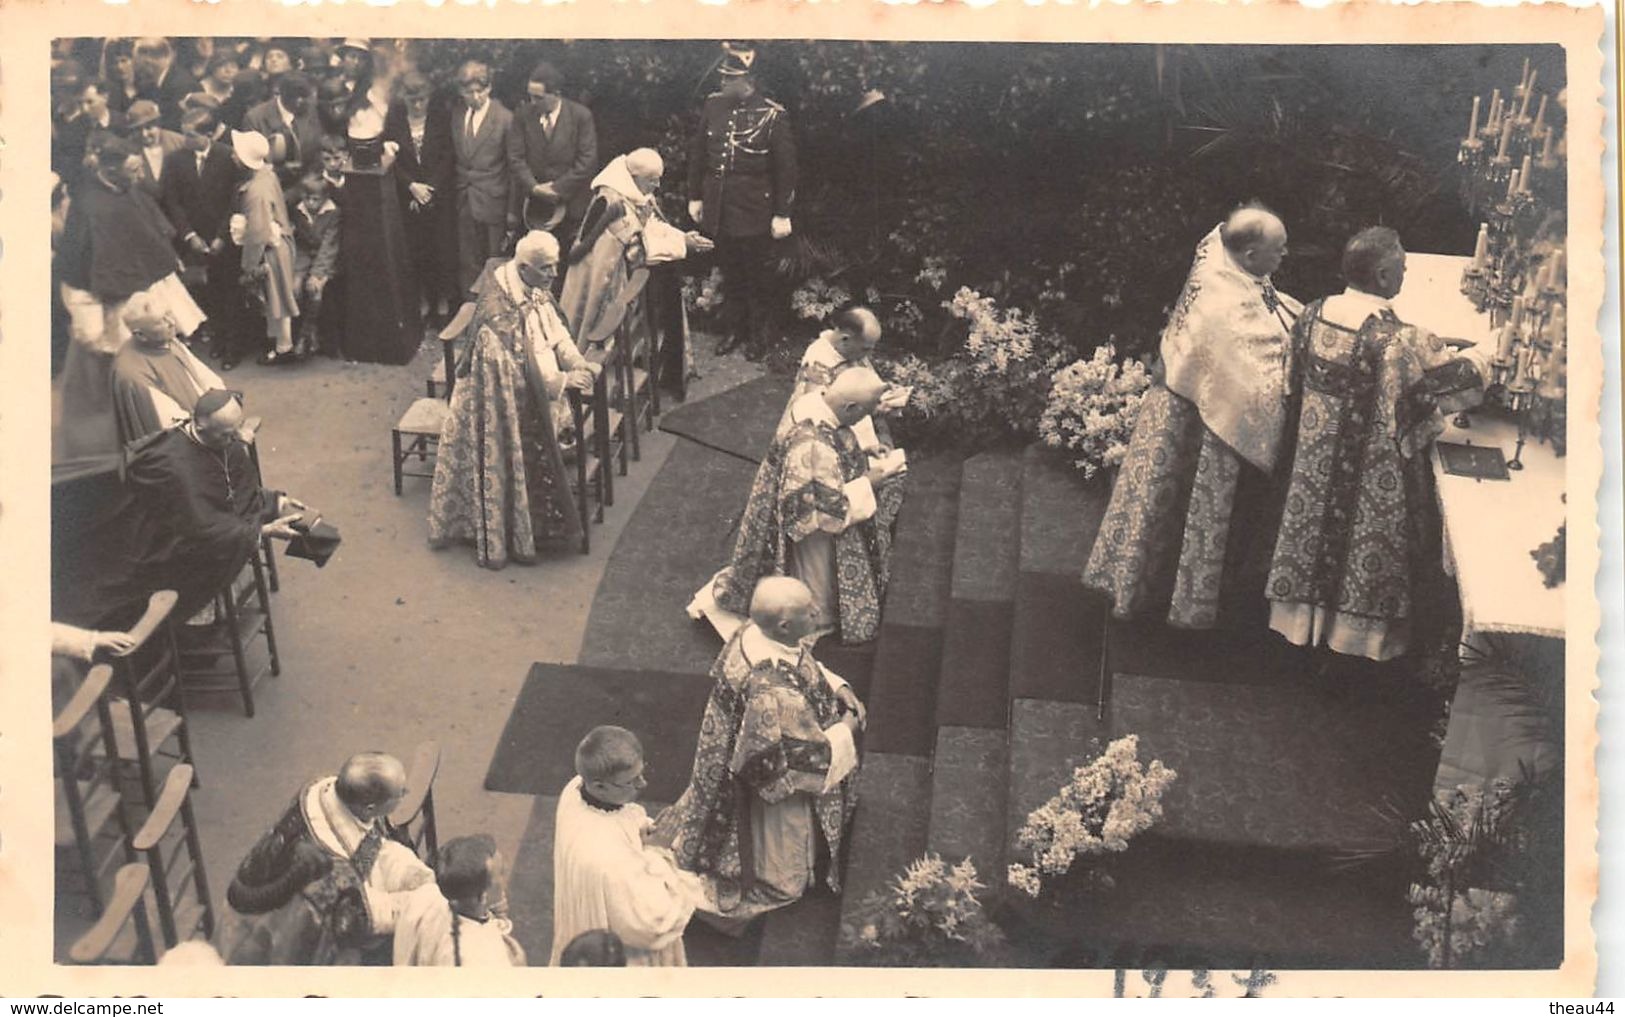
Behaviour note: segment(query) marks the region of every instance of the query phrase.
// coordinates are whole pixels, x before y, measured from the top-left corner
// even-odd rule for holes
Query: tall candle
[[[1544,129],[1544,124],[1549,95],[1542,95],[1535,120],[1533,131],[1534,134],[1540,134]]]
[[[1542,153],[1542,163],[1550,163],[1553,159],[1553,140],[1555,131],[1549,127],[1544,134]]]
[[[1502,104],[1503,102],[1499,88],[1493,90],[1489,127],[1493,130],[1498,130],[1502,111]]]
[[[1521,178],[1521,170],[1514,170],[1509,179],[1507,194],[1509,201],[1520,190]]]
[[[1473,266],[1478,269],[1483,269],[1487,266],[1488,242],[1488,224],[1482,224],[1476,240]]]
[[[1563,248],[1558,248],[1551,260],[1550,283],[1553,288],[1562,287],[1565,281],[1563,270],[1564,266],[1565,253]]]
[[[1524,61],[1522,73],[1520,80],[1520,87],[1528,87],[1530,83],[1530,59],[1526,57]]]
[[[1517,329],[1510,323],[1501,329],[1499,333],[1496,354],[1496,359],[1504,363],[1511,360]]]
[[[1475,95],[1473,99],[1472,111],[1469,130],[1466,137],[1469,141],[1476,137],[1477,133],[1480,109],[1481,97]],[[1544,103],[1541,109],[1544,110]]]
[[[1523,158],[1521,168],[1520,185],[1518,189],[1525,192],[1529,191],[1532,171],[1532,154],[1526,153]]]
[[[1499,158],[1506,158],[1510,141],[1512,128],[1512,121],[1510,117],[1505,117],[1502,122],[1502,127],[1499,146],[1497,156]]]
[[[1512,307],[1511,316],[1511,324],[1515,327],[1521,326],[1524,317],[1525,309],[1525,301],[1522,295],[1514,296]]]

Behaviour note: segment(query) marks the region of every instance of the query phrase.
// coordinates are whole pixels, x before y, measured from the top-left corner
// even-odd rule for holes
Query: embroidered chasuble
[[[1114,616],[1127,619],[1162,612],[1171,626],[1200,629],[1242,621],[1235,617],[1261,598],[1279,492],[1271,474],[1278,458],[1287,398],[1285,367],[1290,357],[1290,322],[1301,304],[1239,267],[1225,250],[1216,227],[1198,246],[1188,279],[1161,338],[1165,380],[1147,391],[1083,577],[1084,584],[1111,599]]]
[[[826,885],[838,894],[842,841],[856,805],[856,751],[850,731],[840,723],[836,692],[846,683],[817,663],[808,648],[779,645],[748,622],[731,637],[710,672],[715,683],[705,711],[689,787],[656,821],[653,840],[670,846],[678,865],[705,877],[706,911],[742,921],[793,902],[813,886],[817,838],[822,837],[830,852]]]
[[[1484,370],[1478,354],[1453,352],[1435,335],[1399,321],[1381,298],[1351,290],[1309,306],[1294,331],[1294,445],[1289,451],[1290,480],[1268,580],[1272,627],[1297,645],[1326,645],[1335,651],[1382,661],[1401,655],[1410,645],[1424,583],[1442,577],[1442,538],[1429,452],[1444,427],[1443,415],[1476,405],[1482,399]]]
[[[828,632],[837,622],[843,643],[863,643],[875,637],[888,574],[892,531],[898,500],[882,506],[865,475],[869,462],[851,428],[842,427],[817,392],[799,398],[792,410],[793,424],[774,438],[757,472],[741,521],[729,564],[702,589],[688,610],[692,617],[711,616],[718,607],[737,621],[747,613],[757,580],[769,575],[791,575],[809,585]]]

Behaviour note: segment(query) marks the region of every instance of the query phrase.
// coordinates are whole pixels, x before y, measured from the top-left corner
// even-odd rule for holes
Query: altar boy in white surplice
[[[589,733],[576,750],[577,775],[562,790],[556,814],[554,853],[554,915],[551,966],[558,966],[563,949],[579,934],[593,930],[610,930],[624,943],[627,966],[687,966],[682,934],[703,893],[699,877],[678,869],[669,850],[644,843],[652,824],[644,808],[635,801],[645,786],[643,750],[635,734],[622,728],[602,725]]]

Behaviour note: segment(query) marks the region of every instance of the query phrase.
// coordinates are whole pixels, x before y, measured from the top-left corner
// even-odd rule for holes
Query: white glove
[[[246,217],[240,213],[231,215],[228,224],[228,231],[233,244],[241,246],[246,234]]]
[[[771,221],[770,228],[772,239],[783,239],[792,233],[792,226],[791,219],[786,216],[774,216]]]
[[[697,223],[703,220],[703,200],[690,200],[688,203],[688,212],[691,219]]]

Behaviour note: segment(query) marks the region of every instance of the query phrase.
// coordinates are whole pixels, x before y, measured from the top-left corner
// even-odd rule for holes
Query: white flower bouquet
[[[1157,759],[1145,767],[1138,759],[1137,735],[1127,735],[1111,742],[1100,756],[1075,770],[1070,781],[1051,799],[1030,814],[1017,835],[1017,847],[1027,853],[1031,862],[1008,865],[1007,883],[1031,897],[1039,896],[1045,877],[1066,874],[1079,856],[1124,852],[1133,837],[1151,827],[1162,815],[1161,796],[1178,775]]]
[[[1128,444],[1150,379],[1144,364],[1137,360],[1118,361],[1113,343],[1098,345],[1089,359],[1079,360],[1060,370],[1054,377],[1047,402],[1039,422],[1039,434],[1046,447],[1065,453],[1070,461],[1087,478],[1104,469],[1120,465],[1127,454]]]

